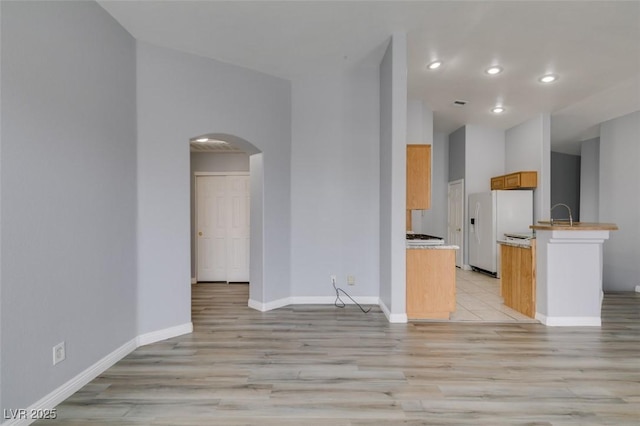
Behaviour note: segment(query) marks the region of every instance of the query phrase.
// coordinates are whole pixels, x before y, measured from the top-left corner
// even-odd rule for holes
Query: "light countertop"
[[[535,225],[531,225],[530,228],[539,231],[539,230],[546,231],[581,231],[604,230],[618,230],[617,224],[609,223],[602,223],[580,222],[573,222],[573,226],[569,226],[569,221],[554,221],[553,225],[548,221],[540,221]]]
[[[452,245],[426,245],[424,246],[408,246],[405,248],[410,249],[416,249],[421,250],[425,249],[446,250],[458,250],[460,246]]]
[[[531,244],[528,244],[520,243],[512,241],[498,240],[497,243],[503,245],[521,248],[527,249],[531,249]]]

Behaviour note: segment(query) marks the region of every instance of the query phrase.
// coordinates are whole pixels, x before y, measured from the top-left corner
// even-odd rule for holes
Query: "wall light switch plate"
[[[355,276],[353,275],[348,275],[347,278],[347,284],[350,285],[355,285]]]

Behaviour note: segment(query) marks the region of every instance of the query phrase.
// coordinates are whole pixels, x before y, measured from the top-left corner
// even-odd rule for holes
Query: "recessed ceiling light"
[[[505,108],[501,106],[495,106],[491,111],[496,114],[499,114],[504,112],[505,110]]]
[[[552,74],[548,74],[543,76],[539,79],[540,82],[545,83],[550,83],[554,82],[558,79],[557,75]]]
[[[196,139],[196,142],[205,142],[209,141],[209,139],[205,137],[206,138],[202,138]]]
[[[501,73],[503,70],[503,68],[499,66],[492,66],[484,71],[490,75],[495,75]]]
[[[437,60],[432,62],[428,65],[428,69],[433,70],[440,68],[442,65],[443,64],[442,61]]]

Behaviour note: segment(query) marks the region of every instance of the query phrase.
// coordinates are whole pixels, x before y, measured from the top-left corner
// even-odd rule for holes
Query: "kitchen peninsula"
[[[604,241],[608,239],[610,231],[617,230],[617,226],[611,223],[553,222],[541,222],[530,227],[536,231],[537,244],[536,265],[537,286],[536,291],[536,319],[548,326],[601,326],[601,319],[603,250]]]

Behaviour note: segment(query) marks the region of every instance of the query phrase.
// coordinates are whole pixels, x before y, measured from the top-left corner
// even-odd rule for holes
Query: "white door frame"
[[[198,252],[198,226],[197,228],[198,220],[198,200],[197,181],[197,177],[202,176],[246,176],[250,177],[250,172],[198,172],[193,172],[194,180],[194,218],[195,224],[192,237],[195,242],[194,247],[195,252],[194,256],[195,264],[195,282],[191,282],[194,284],[198,281],[198,261],[199,257]]]
[[[448,182],[447,203],[448,212],[447,221],[447,240],[448,244],[454,244],[451,240],[451,233],[450,224],[452,221],[452,213],[450,209],[450,204],[449,199],[451,191],[451,187],[454,185],[461,185],[461,198],[460,202],[461,210],[459,213],[461,215],[460,232],[461,238],[459,244],[458,242],[459,249],[456,254],[456,265],[462,269],[464,269],[464,239],[465,231],[464,227],[465,219],[465,197],[464,179],[459,179],[454,181]]]

